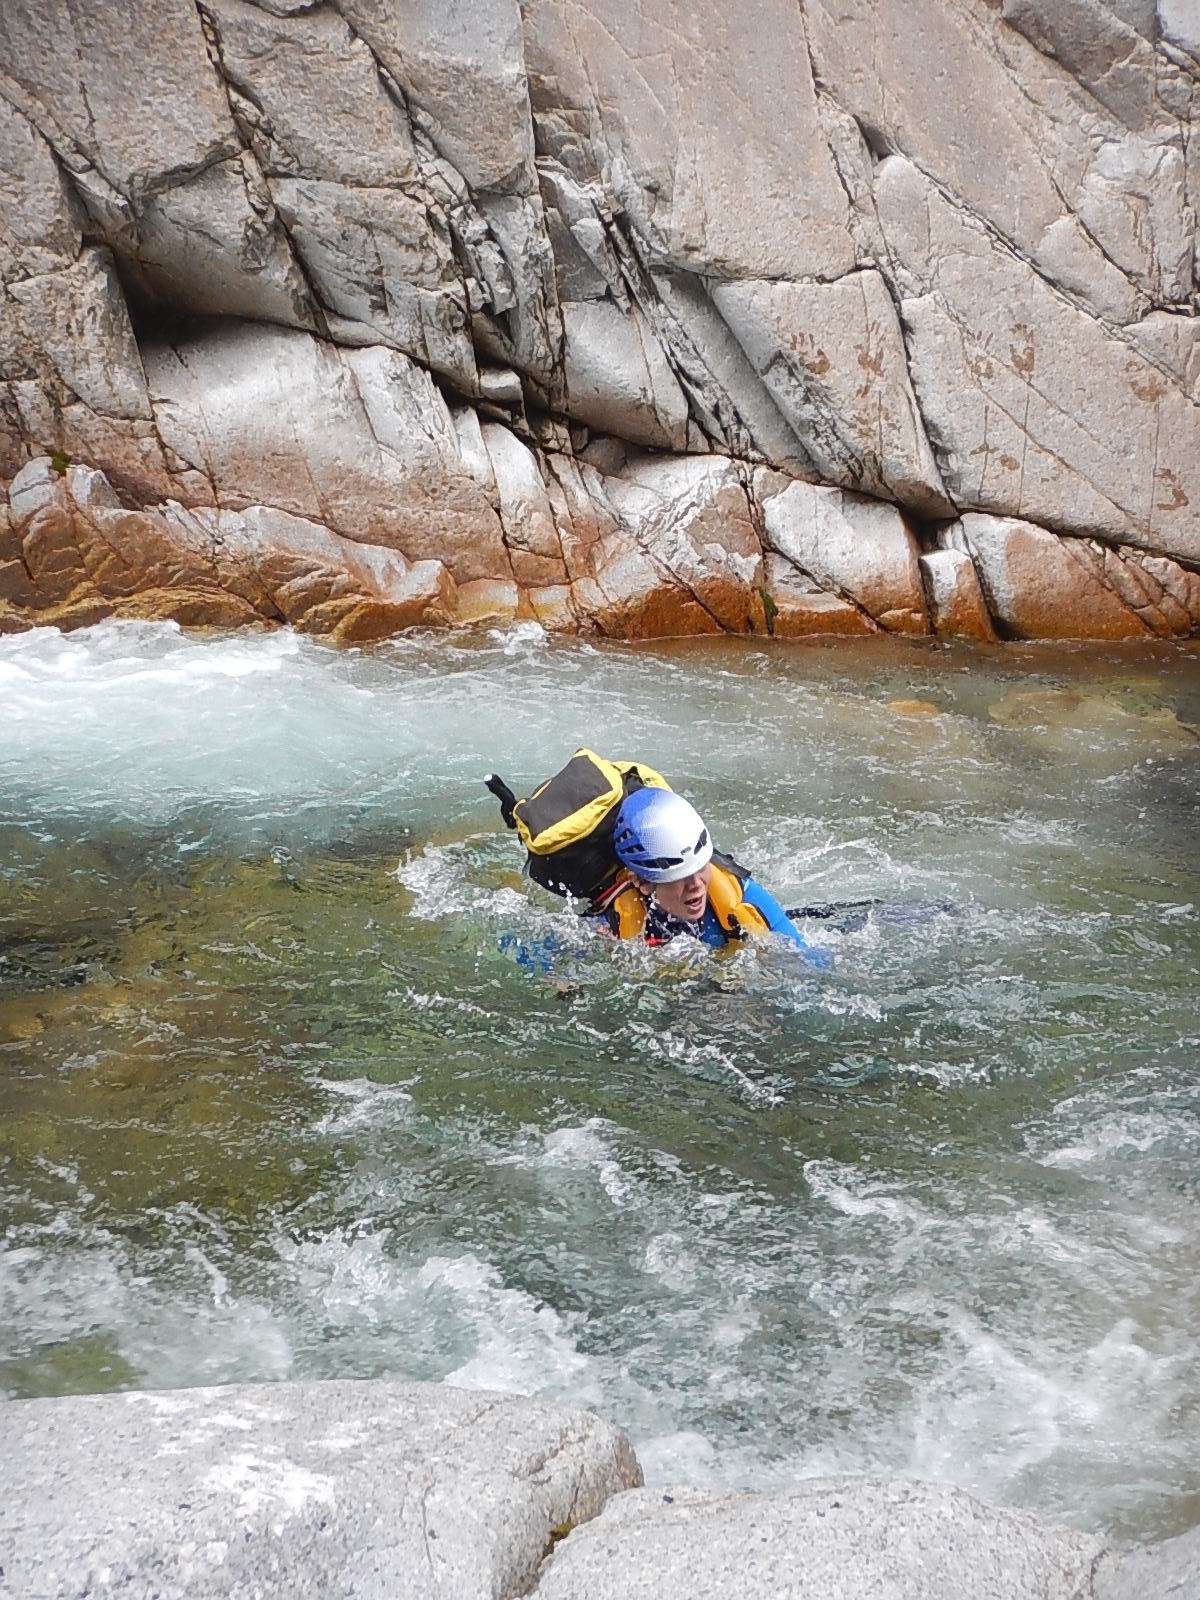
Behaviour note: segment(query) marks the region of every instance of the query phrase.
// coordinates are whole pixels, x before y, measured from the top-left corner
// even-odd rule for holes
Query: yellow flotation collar
[[[640,937],[644,929],[647,907],[644,899],[630,878],[626,878],[624,884],[610,901],[607,910],[611,926],[615,923],[614,931],[620,939],[631,939]]]
[[[714,862],[708,888],[708,901],[723,930],[732,937],[761,936],[769,931],[767,923],[756,907],[743,902],[743,884],[734,873]]]
[[[736,874],[713,861],[707,893],[709,904],[723,931],[731,938],[758,937],[769,932],[768,925],[758,909],[743,901],[742,883]],[[618,938],[627,939],[640,937],[644,929],[647,909],[646,902],[630,875],[626,874],[624,882],[608,904],[608,915]]]

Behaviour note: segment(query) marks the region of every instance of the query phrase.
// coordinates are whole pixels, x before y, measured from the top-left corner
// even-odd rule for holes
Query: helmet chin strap
[[[648,902],[659,909],[663,909],[657,891],[660,886],[648,880],[636,879],[639,890]]]

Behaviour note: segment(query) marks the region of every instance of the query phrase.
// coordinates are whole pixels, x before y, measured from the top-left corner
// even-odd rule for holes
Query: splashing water
[[[1193,1448],[1200,1397],[1200,1093],[1196,1089],[1200,976],[1200,678],[1195,651],[976,652],[895,643],[792,647],[731,641],[641,649],[551,640],[532,626],[466,640],[418,637],[343,653],[289,634],[187,635],[168,625],[108,624],[65,637],[46,630],[0,641],[0,1384],[14,1396],[259,1379],[381,1375],[504,1388],[595,1407],[629,1428],[650,1479],[774,1488],[821,1470],[901,1472],[941,1478],[1082,1527],[1147,1539],[1200,1521],[1200,1471]],[[834,959],[817,973],[781,947],[616,946],[520,876],[520,852],[479,780],[495,768],[523,793],[582,744],[654,764],[700,806],[716,837],[787,904],[870,902],[804,925]],[[556,984],[513,952],[552,949]]]

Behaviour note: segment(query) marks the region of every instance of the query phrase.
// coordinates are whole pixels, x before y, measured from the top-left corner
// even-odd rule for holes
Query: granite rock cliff
[[[535,617],[551,628],[626,636],[750,630],[1123,638],[1177,637],[1200,631],[1200,353],[1196,211],[1200,185],[1200,22],[1183,0],[819,0],[645,7],[633,0],[154,0],[9,0],[0,14],[0,628],[87,622],[114,613],[227,623],[265,618],[357,640],[418,623]]]

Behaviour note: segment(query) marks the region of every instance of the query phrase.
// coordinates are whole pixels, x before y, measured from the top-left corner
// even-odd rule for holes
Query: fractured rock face
[[[147,374],[159,435],[181,463],[186,504],[213,503],[238,509],[248,504],[270,505],[328,527],[346,537],[403,551],[412,559],[443,559],[456,579],[511,576],[497,513],[464,467],[449,410],[426,373],[397,352],[380,348],[340,352],[299,332],[231,324],[200,342],[147,349]]]
[[[448,216],[454,197],[429,179],[399,92],[387,88],[374,53],[337,13],[324,9],[302,17],[274,15],[241,0],[214,0],[207,13],[235,120],[252,149],[292,248],[339,338],[345,343],[391,343],[425,364],[469,384],[475,368],[469,332],[470,293],[452,245]]]
[[[59,477],[43,459],[30,464],[14,481],[9,529],[0,539],[0,624],[19,607],[30,622],[74,625],[112,614],[229,625],[258,621],[284,622],[346,642],[382,637],[416,623],[446,623],[455,616],[455,584],[441,561],[410,563],[398,553],[344,539],[320,526],[272,508],[250,507],[241,513],[203,508],[192,511],[170,502],[161,513],[123,509],[102,474],[75,466]]]
[[[628,535],[650,559],[688,592],[711,620],[714,631],[753,632],[765,627],[762,593],[762,554],[746,489],[732,464],[718,458],[695,457],[675,462],[651,458],[634,464],[605,484],[607,497]]]
[[[655,337],[637,312],[624,313],[610,300],[564,304],[563,317],[566,346],[565,371],[567,402],[571,416],[599,430],[645,445],[681,451],[687,448],[688,405]]]
[[[634,638],[679,634],[770,631],[780,636],[888,632],[974,638],[1184,638],[1200,629],[1200,577],[1167,558],[1060,537],[1026,522],[971,513],[938,533],[938,549],[922,551],[897,511],[876,501],[761,470],[752,477],[723,457],[613,459],[608,476],[567,456],[535,452],[499,423],[480,428],[474,411],[463,406],[447,423],[434,405],[424,418],[438,448],[421,458],[395,448],[411,440],[408,417],[390,408],[393,352],[359,352],[387,357],[384,366],[352,368],[356,398],[370,410],[379,456],[338,480],[335,453],[347,417],[328,407],[314,416],[320,451],[276,396],[273,435],[253,435],[265,458],[257,464],[230,453],[229,437],[246,449],[254,385],[226,396],[226,412],[213,414],[187,506],[171,499],[155,510],[127,510],[102,473],[40,458],[18,473],[0,523],[0,630],[43,622],[74,626],[106,615],[169,616],[192,622],[282,621],[343,640],[376,637],[412,624],[536,618],[548,628]],[[294,448],[312,451],[310,468],[338,491],[323,500],[305,477],[289,487],[274,475],[272,442],[286,438],[295,429]],[[246,500],[226,487],[230,478],[279,500],[290,494],[290,506]],[[390,521],[372,522],[382,491],[395,498]]]
[[[1036,255],[1046,232],[1065,217],[1079,216],[1098,272],[1110,260],[1138,292],[1151,300],[1185,301],[1191,286],[1190,245],[1196,226],[1186,194],[1177,119],[1154,99],[1155,55],[1131,29],[1101,43],[1094,15],[1083,24],[1091,36],[1079,46],[1092,57],[1079,84],[1071,73],[1072,51],[1053,59],[998,17],[994,7],[971,0],[912,0],[902,5],[863,0],[813,0],[806,8],[817,69],[832,98],[855,117],[876,152],[902,154],[1027,259]],[[1101,77],[1120,99],[1111,70],[1115,52],[1125,72],[1136,76],[1146,106],[1129,123],[1106,112],[1093,93]],[[1066,35],[1071,7],[1036,7],[1038,24]],[[1023,3],[1014,8],[1027,24],[1034,8]]]
[[[122,257],[129,280],[146,297],[170,307],[213,316],[229,315],[310,328],[318,322],[304,277],[294,258],[269,192],[252,157],[245,153],[207,168],[176,187],[153,192],[140,203],[132,239],[114,228],[111,237],[113,248]]]
[[[107,252],[88,248],[72,265],[51,273],[28,276],[11,284],[0,312],[0,358],[10,379],[53,375],[60,397],[72,396],[97,414],[120,419],[148,419],[151,413],[141,362],[124,300]]]
[[[929,632],[915,540],[894,508],[828,488],[795,483],[773,493],[771,482],[760,480],[766,544],[815,586],[860,609],[865,616],[889,631],[916,634]]]
[[[0,16],[0,485],[50,453],[102,471],[119,499],[105,516],[149,516],[141,580],[133,522],[123,521],[121,582],[64,510],[46,512],[39,576],[8,574],[6,627],[59,607],[156,605],[198,617],[213,545],[254,552],[217,582],[220,616],[286,617],[347,635],[355,595],[364,634],[412,616],[539,618],[549,627],[624,635],[750,629],[1173,638],[1196,630],[1200,531],[1200,279],[1197,275],[1200,37],[1183,0],[760,0],[751,18],[707,0],[654,13],[628,0],[344,0],[330,7],[295,0],[9,1]],[[177,583],[163,552],[179,541]]]
[[[1200,562],[1200,407],[1138,350],[1055,292],[931,186],[913,165],[894,156],[876,174],[876,195],[896,256],[904,271],[901,314],[910,335],[913,382],[954,502],[998,512],[1005,506],[1036,522],[1067,531],[1086,529]]]
[[[80,214],[46,141],[27,118],[5,99],[0,97],[0,249],[0,275],[8,284],[71,266],[81,246]]]
[[[469,0],[448,8],[437,0],[344,0],[339,9],[424,116],[434,145],[473,191],[529,194],[536,190],[533,163],[534,142],[525,69],[521,14],[516,0]]]
[[[673,4],[652,13],[629,0],[600,7],[576,6],[568,0],[537,0],[525,10],[525,50],[538,146],[584,183],[603,173],[617,202],[633,222],[653,264],[700,271],[711,278],[837,276],[854,266],[845,198],[819,128],[802,9],[786,0],[768,0],[756,9],[754,25],[730,7]]]
[[[496,490],[499,513],[514,578],[521,588],[535,589],[566,584],[567,572],[560,537],[543,479],[532,452],[506,428],[492,424],[480,430]]]
[[[98,462],[136,498],[153,501],[171,492],[172,483],[157,436],[139,350],[109,252],[83,247],[74,261],[52,270],[12,277],[0,305],[0,471],[12,477],[26,463],[30,444]]]
[[[945,516],[951,511],[909,381],[904,343],[893,303],[877,271],[851,273],[833,283],[744,282],[715,285],[712,297],[823,479],[853,486],[864,493],[896,499],[930,516]]]
[[[390,343],[426,366],[471,388],[476,374],[468,301],[445,227],[432,225],[426,205],[395,189],[358,189],[306,179],[279,178],[270,184],[275,204],[308,276],[328,309],[325,321],[343,344]]]
[[[243,151],[222,83],[212,67],[198,12],[187,0],[166,0],[160,5],[76,7],[63,0],[38,8],[18,0],[0,15],[0,52],[12,85],[10,97],[51,145],[92,222],[143,292],[178,307],[312,325],[313,310],[253,158]]]
[[[305,8],[265,8],[243,0],[206,0],[205,10],[234,113],[266,176],[302,177],[369,190],[410,183],[419,173],[419,159],[406,111],[398,96],[388,93],[374,52],[337,11],[325,7],[299,15]]]
[[[1200,579],[1173,564],[1130,549],[1124,556],[1077,540],[1062,539],[1044,529],[1018,520],[969,513],[961,521],[961,538],[974,562],[992,614],[1009,636],[1021,638],[1112,639],[1183,636],[1194,630],[1200,617]]]
[[[207,508],[167,517],[174,524],[189,520],[212,541],[221,588],[246,600],[260,617],[273,615],[304,631],[329,634],[340,643],[359,642],[387,636],[413,625],[447,623],[456,616],[456,585],[441,560],[409,562],[397,552],[339,537],[328,530],[268,507],[250,507],[244,512],[214,512]]]
[[[222,86],[208,58],[199,15],[190,0],[156,0],[155,5],[76,5],[70,0],[9,0],[0,14],[0,59],[10,91],[4,95],[27,114],[75,176],[98,157],[102,158],[92,180],[98,193],[109,192],[115,205],[151,191],[165,179],[190,174],[237,153],[239,146]]]
[[[816,580],[799,569],[788,557],[769,550],[763,561],[769,601],[767,616],[769,629],[774,635],[787,638],[814,635],[860,636],[878,631],[873,621],[857,604],[822,586]]]
[[[981,589],[980,579],[970,554],[964,549],[951,547],[921,554],[919,561],[934,632],[940,638],[957,637],[992,642],[996,637],[995,628]]]

